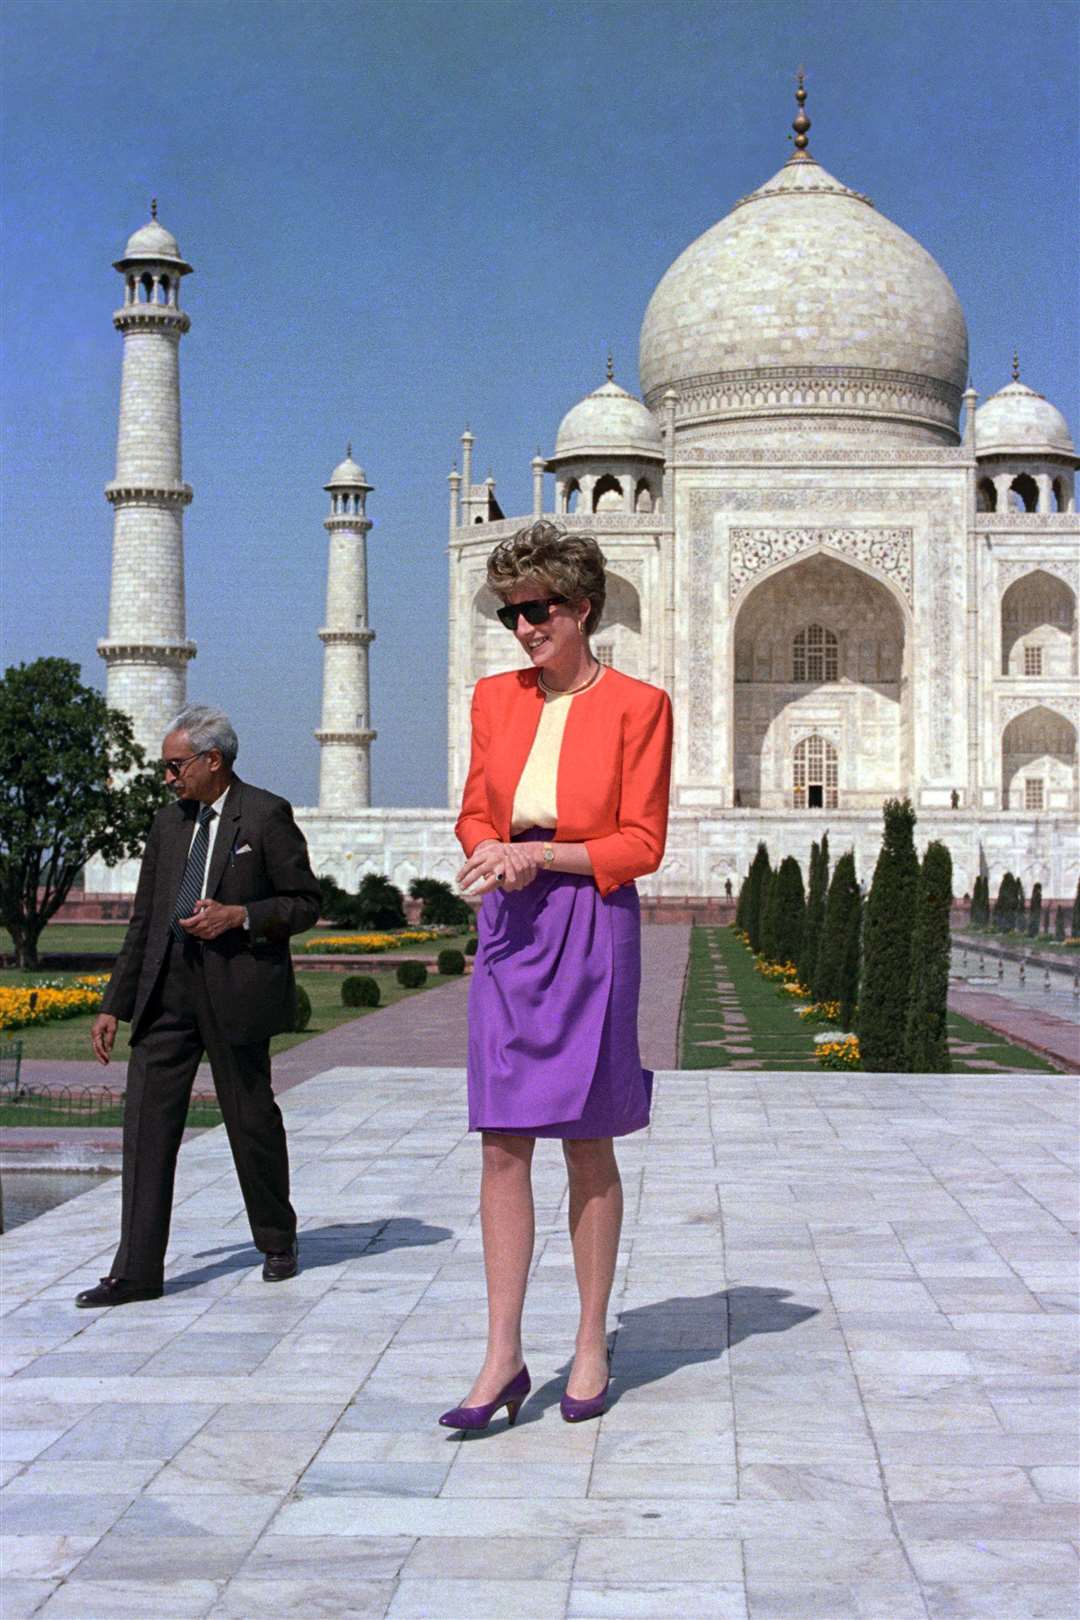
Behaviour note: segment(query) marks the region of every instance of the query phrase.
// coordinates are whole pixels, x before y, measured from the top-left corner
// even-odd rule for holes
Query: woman
[[[504,1405],[512,1424],[530,1384],[522,1353],[521,1316],[535,1237],[530,1165],[537,1136],[562,1140],[570,1187],[570,1228],[581,1308],[575,1356],[560,1410],[568,1422],[600,1415],[609,1382],[606,1317],[621,1229],[622,1191],[612,1140],[648,1124],[653,1074],[642,1069],[637,1036],[641,920],[634,879],[659,867],[665,845],[671,750],[671,707],[666,693],[600,664],[589,648],[605,599],[604,559],[595,540],[539,521],[495,548],[488,562],[488,585],[504,604],[497,614],[527,654],[531,666],[477,682],[472,709],[472,757],[456,831],[467,858],[458,880],[465,892],[481,896],[478,949],[470,990],[468,1076],[470,1128],[482,1132],[481,1219],[488,1293],[487,1356],[464,1403],[439,1419],[448,1428],[482,1429]]]

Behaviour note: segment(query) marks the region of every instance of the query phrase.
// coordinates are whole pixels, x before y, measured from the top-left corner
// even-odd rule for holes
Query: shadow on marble
[[[342,1223],[299,1231],[301,1272],[342,1264],[372,1252],[380,1255],[397,1248],[410,1248],[440,1244],[451,1239],[455,1234],[447,1227],[431,1225],[411,1217],[392,1217],[382,1220]],[[198,1260],[205,1259],[212,1263],[168,1277],[166,1284],[167,1295],[202,1286],[229,1273],[251,1270],[262,1258],[250,1241],[196,1252],[191,1258]]]

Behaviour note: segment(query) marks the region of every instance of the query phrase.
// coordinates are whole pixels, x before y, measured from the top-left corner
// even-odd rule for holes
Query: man
[[[175,1169],[195,1072],[205,1052],[208,1056],[255,1243],[264,1254],[263,1279],[283,1281],[297,1272],[296,1216],[289,1200],[288,1156],[283,1122],[271,1088],[269,1038],[293,1027],[296,994],[288,939],[317,921],[321,893],[288,801],[241,781],[232,771],[239,744],[227,715],[207,707],[188,707],[172,724],[162,746],[163,770],[177,802],[157,813],[146,844],[131,921],[90,1035],[99,1062],[110,1061],[119,1018],[131,1022],[131,1046],[124,1116],[121,1242],[108,1277],[75,1298],[79,1307],[112,1306],[161,1296]]]

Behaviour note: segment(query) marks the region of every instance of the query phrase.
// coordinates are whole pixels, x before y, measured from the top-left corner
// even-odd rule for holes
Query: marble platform
[[[262,1284],[222,1131],[207,1132],[182,1149],[166,1297],[111,1312],[76,1312],[72,1296],[106,1270],[116,1240],[118,1187],[91,1191],[3,1238],[3,1620],[32,1615],[88,1620],[279,1617],[694,1617],[701,1620],[1070,1620],[1076,1613],[1076,1084],[1065,1075],[898,1076],[708,1072],[659,1074],[653,1126],[621,1147],[628,1212],[611,1318],[615,1342],[613,1403],[601,1422],[570,1428],[557,1414],[575,1317],[564,1177],[557,1143],[539,1144],[536,1173],[538,1237],[525,1331],[534,1391],[516,1424],[463,1440],[435,1426],[437,1411],[463,1397],[482,1349],[484,1292],[477,1210],[477,1141],[464,1133],[460,1070],[336,1067],[285,1093],[304,1270],[293,1283]]]

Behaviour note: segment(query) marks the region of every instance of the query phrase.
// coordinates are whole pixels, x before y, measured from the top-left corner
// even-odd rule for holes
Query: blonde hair
[[[495,594],[504,597],[525,581],[535,581],[553,594],[565,596],[571,604],[589,601],[590,610],[584,626],[586,636],[591,635],[600,623],[606,595],[605,559],[594,537],[584,533],[567,533],[546,520],[540,520],[516,532],[511,538],[498,544],[490,554],[487,566],[487,585]]]

